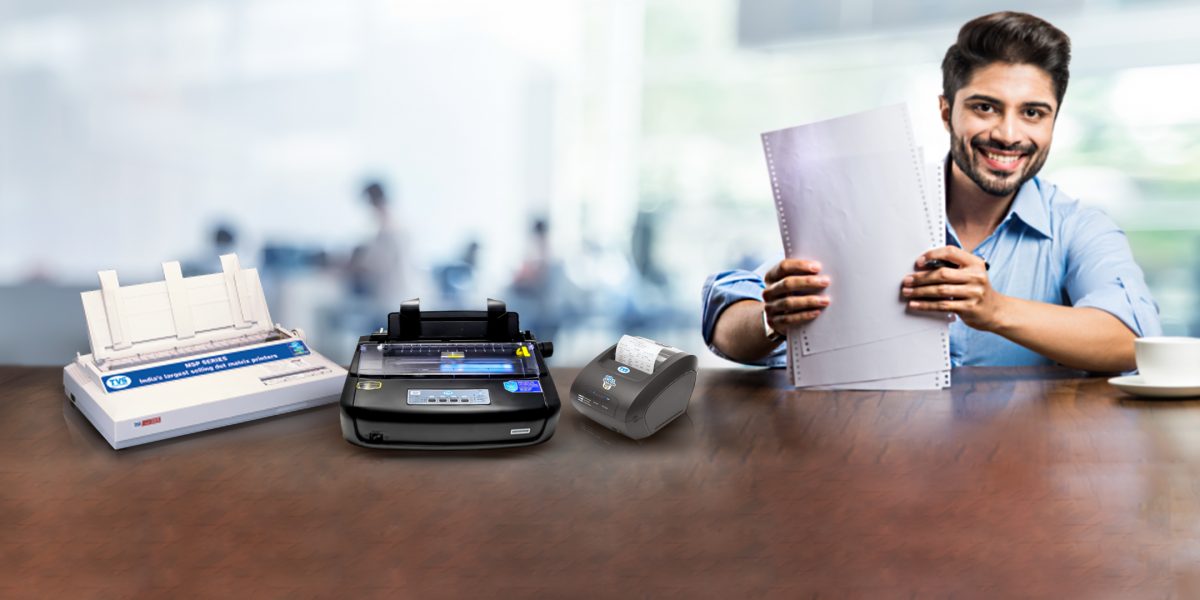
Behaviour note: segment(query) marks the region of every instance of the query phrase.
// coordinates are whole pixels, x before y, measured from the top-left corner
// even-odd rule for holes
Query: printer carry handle
[[[402,303],[400,311],[388,314],[387,339],[399,341],[432,340],[483,340],[497,342],[521,341],[518,325],[518,314],[508,311],[504,302],[488,298],[487,311],[421,311],[419,297]]]
[[[516,332],[516,315],[512,312],[511,332],[509,322],[506,318],[509,314],[503,301],[487,298],[487,336],[489,340],[496,341],[512,341],[512,334]]]
[[[402,336],[412,339],[419,339],[422,333],[420,303],[419,297],[402,302],[399,313],[392,313],[388,315],[388,338],[398,339]]]

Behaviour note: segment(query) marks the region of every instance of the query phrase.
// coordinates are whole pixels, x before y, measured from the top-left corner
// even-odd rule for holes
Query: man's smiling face
[[[1041,169],[1048,155],[1058,108],[1053,83],[1049,74],[1034,65],[997,62],[977,69],[968,83],[955,93],[952,111],[947,98],[941,97],[941,109],[943,121],[951,136],[951,155],[955,165],[986,193],[1000,197],[1008,197]]]

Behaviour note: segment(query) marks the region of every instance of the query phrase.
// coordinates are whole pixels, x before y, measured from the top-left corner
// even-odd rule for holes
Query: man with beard
[[[947,245],[916,257],[914,271],[897,284],[912,310],[953,313],[957,318],[951,325],[951,359],[954,366],[1059,364],[1092,371],[1116,372],[1134,369],[1134,338],[1161,334],[1158,313],[1123,233],[1104,213],[1083,207],[1037,175],[1047,157],[1069,77],[1070,41],[1066,34],[1040,18],[1023,13],[1003,12],[983,16],[966,23],[943,59],[943,94],[940,98],[941,117],[952,142],[946,169]],[[837,287],[835,279],[812,260],[787,259],[749,271],[726,271],[710,276],[704,287],[703,335],[713,352],[744,364],[786,365],[781,333],[817,318],[832,300],[826,292]]]

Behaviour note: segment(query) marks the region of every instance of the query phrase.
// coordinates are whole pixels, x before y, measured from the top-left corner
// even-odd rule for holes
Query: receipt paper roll
[[[653,374],[657,359],[660,353],[666,347],[650,340],[635,336],[623,335],[617,345],[615,356],[615,360],[630,367],[649,374]]]

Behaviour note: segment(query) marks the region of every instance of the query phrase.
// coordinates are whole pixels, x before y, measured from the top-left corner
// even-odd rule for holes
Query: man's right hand
[[[798,259],[784,259],[769,270],[764,277],[765,288],[763,292],[764,308],[767,320],[775,332],[784,333],[788,327],[809,323],[830,303],[830,297],[821,294],[831,284],[828,276],[819,274],[821,266],[817,261]]]

